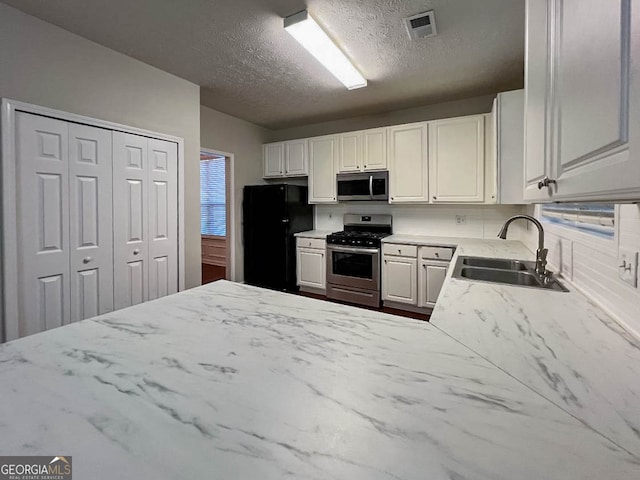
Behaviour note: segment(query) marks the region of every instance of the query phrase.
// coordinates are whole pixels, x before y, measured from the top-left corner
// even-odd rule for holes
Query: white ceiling
[[[525,0],[306,0],[58,0],[1,0],[7,4],[89,39],[200,85],[202,104],[270,128],[281,128],[471,97],[523,86],[523,76]],[[284,31],[282,18],[306,8],[321,22],[369,81],[369,87],[349,92]],[[411,42],[406,32],[402,18],[431,9],[435,11],[438,36]]]

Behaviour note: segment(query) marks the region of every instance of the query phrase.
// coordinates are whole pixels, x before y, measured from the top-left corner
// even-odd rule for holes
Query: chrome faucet
[[[546,277],[551,274],[546,270],[548,250],[544,246],[544,229],[540,222],[535,218],[528,215],[515,215],[507,220],[498,235],[499,238],[506,239],[509,226],[514,220],[521,219],[527,220],[533,223],[538,228],[538,248],[536,252],[536,260],[535,269],[536,273],[542,277]]]

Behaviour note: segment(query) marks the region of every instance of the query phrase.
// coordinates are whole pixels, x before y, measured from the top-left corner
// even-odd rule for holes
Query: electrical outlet
[[[455,218],[456,224],[461,225],[467,224],[466,223],[466,216],[462,215],[456,215]]]
[[[636,287],[637,283],[638,256],[638,252],[622,249],[619,250],[618,261],[618,265],[619,277],[625,282],[634,287]]]

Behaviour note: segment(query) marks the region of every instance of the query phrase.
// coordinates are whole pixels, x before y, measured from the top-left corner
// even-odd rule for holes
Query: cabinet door
[[[8,339],[29,335],[69,323],[70,316],[69,209],[68,123],[40,116],[16,112],[17,233],[18,279],[8,279],[18,283],[18,317],[15,324],[6,326]]]
[[[477,202],[484,202],[484,160],[485,156],[484,145],[484,115],[468,116],[429,122],[429,189],[434,203]]]
[[[639,121],[631,116],[630,88],[634,97],[640,89],[640,77],[637,72],[638,64],[631,65],[631,29],[635,28],[634,35],[640,34],[640,14],[631,11],[631,2],[627,0],[609,0],[605,9],[600,9],[601,4],[593,0],[555,0],[552,15],[552,24],[555,48],[552,60],[553,121],[552,152],[552,174],[557,183],[552,193],[554,199],[616,199],[624,197],[637,199],[640,191],[640,161],[629,154],[629,124]],[[589,31],[588,41],[584,36]],[[635,118],[640,113],[635,109]],[[598,52],[594,56],[594,45]]]
[[[300,286],[305,286],[323,290],[326,288],[325,279],[326,267],[325,250],[302,248],[297,248],[297,284]]]
[[[336,203],[337,199],[337,195],[336,174],[339,163],[339,136],[335,135],[317,137],[309,140],[310,173],[309,176],[309,203]]]
[[[308,175],[308,145],[306,139],[290,141],[285,143],[285,166],[284,175],[289,177],[298,176],[304,176]]]
[[[362,132],[350,132],[340,135],[340,157],[339,172],[342,173],[357,171],[362,170],[363,146],[363,136]]]
[[[387,143],[387,128],[379,128],[363,131],[363,171],[380,170],[387,170],[387,158],[388,154]]]
[[[549,142],[547,138],[548,114],[549,50],[550,46],[549,37],[550,31],[548,23],[548,16],[552,0],[527,0],[525,55],[525,86],[524,161],[524,199],[530,201],[538,200],[542,201],[550,199],[550,190],[546,189],[542,190],[538,189],[538,182],[546,176],[550,176]]]
[[[428,130],[426,122],[389,128],[389,170],[390,192],[390,203],[414,203],[419,202],[424,203],[428,202]]]
[[[383,300],[403,303],[417,305],[417,258],[385,256],[383,270]]]
[[[263,155],[264,171],[263,176],[264,178],[275,177],[280,177],[284,176],[284,169],[285,163],[284,144],[282,141],[277,143],[267,144],[263,145]]]
[[[149,186],[148,240],[149,254],[148,258],[149,286],[149,300],[176,293],[178,289],[178,216],[177,212],[178,204],[178,183],[177,143],[153,139],[149,139],[148,144],[147,181]]]
[[[78,124],[69,124],[69,159],[70,187],[69,191],[71,286],[71,321],[74,322],[113,311],[113,282],[112,181],[112,131]]]
[[[494,204],[498,202],[497,195],[497,159],[496,136],[496,101],[494,98],[494,106],[491,113],[484,115],[485,143],[485,163],[484,176],[485,180],[484,193],[484,202],[490,204]],[[518,182],[517,187],[520,186]]]
[[[524,129],[524,90],[516,90],[498,94],[495,105],[495,133],[493,137],[496,143],[495,148],[498,165],[499,204],[519,204],[523,203]]]
[[[421,261],[419,277],[419,307],[434,307],[445,280],[449,263]]]
[[[118,132],[113,132],[113,203],[114,207],[113,224],[114,250],[114,303],[116,310],[147,301],[148,297],[148,201],[148,141],[146,137]]]

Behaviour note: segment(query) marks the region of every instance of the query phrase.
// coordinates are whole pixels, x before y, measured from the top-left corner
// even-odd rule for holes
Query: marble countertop
[[[553,479],[637,479],[640,460],[429,323],[262,289],[221,281],[148,303],[0,345],[0,455],[72,455],[76,478],[99,479],[125,478],[318,479],[472,479],[476,480]]]
[[[332,232],[331,231],[315,230],[311,230],[309,231],[299,232],[294,234],[295,237],[309,238],[318,239],[325,239],[327,235],[331,234]]]
[[[570,284],[562,280],[569,289],[568,293],[470,281],[451,278],[451,268],[430,320],[432,324],[572,415],[584,422],[629,452],[640,457],[640,342]],[[457,249],[451,265],[462,255],[534,260],[534,255],[519,242],[457,239]]]

